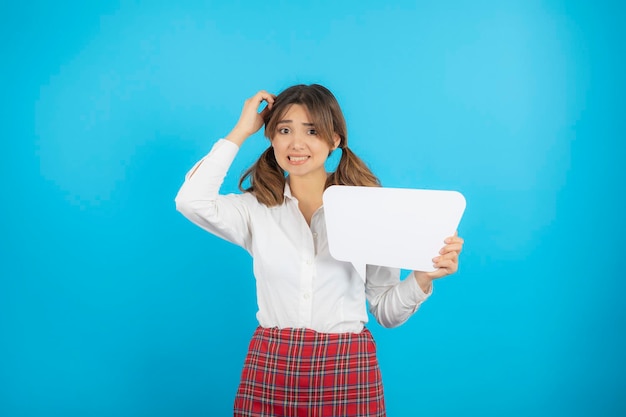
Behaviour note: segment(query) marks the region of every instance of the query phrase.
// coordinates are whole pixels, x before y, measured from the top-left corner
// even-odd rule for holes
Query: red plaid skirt
[[[246,358],[234,406],[234,417],[292,416],[297,417],[386,416],[381,376],[376,355],[376,346],[371,334],[366,328],[359,334],[348,333],[336,334],[320,333],[307,329],[283,329],[258,327],[252,338]]]

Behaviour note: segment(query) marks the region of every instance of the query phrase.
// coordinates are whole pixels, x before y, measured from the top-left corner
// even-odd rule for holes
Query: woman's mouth
[[[309,156],[288,156],[288,160],[289,160],[291,164],[296,165],[301,164],[305,162],[309,159]]]

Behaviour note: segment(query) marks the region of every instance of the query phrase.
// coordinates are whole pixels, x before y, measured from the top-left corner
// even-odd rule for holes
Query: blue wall
[[[626,328],[622,243],[624,231],[625,48],[624,9],[617,1],[477,1],[316,2],[112,1],[59,6],[56,2],[17,3],[0,7],[1,60],[0,66],[2,215],[0,225],[0,416],[174,416],[229,415],[249,337],[255,326],[254,284],[247,253],[193,226],[174,210],[173,199],[186,170],[236,123],[243,100],[261,88],[276,92],[294,83],[322,83],[335,92],[347,115],[352,148],[369,163],[387,186],[462,190],[469,204],[459,232],[467,240],[459,274],[436,283],[435,294],[407,324],[391,331],[369,323],[378,343],[390,416],[625,416]],[[267,144],[260,134],[245,144],[224,187],[234,192],[238,176]]]

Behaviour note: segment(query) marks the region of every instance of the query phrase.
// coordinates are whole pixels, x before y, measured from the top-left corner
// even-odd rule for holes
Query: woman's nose
[[[297,133],[293,135],[293,139],[291,145],[293,149],[303,149],[305,145],[305,140],[302,134]]]

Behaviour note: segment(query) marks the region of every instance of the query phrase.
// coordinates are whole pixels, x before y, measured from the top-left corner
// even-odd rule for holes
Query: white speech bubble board
[[[466,207],[465,198],[460,192],[454,191],[346,186],[331,186],[324,192],[323,201],[330,255],[338,260],[351,262],[364,280],[366,264],[376,265],[429,272],[435,270],[432,260],[444,245],[444,238],[454,235]]]

